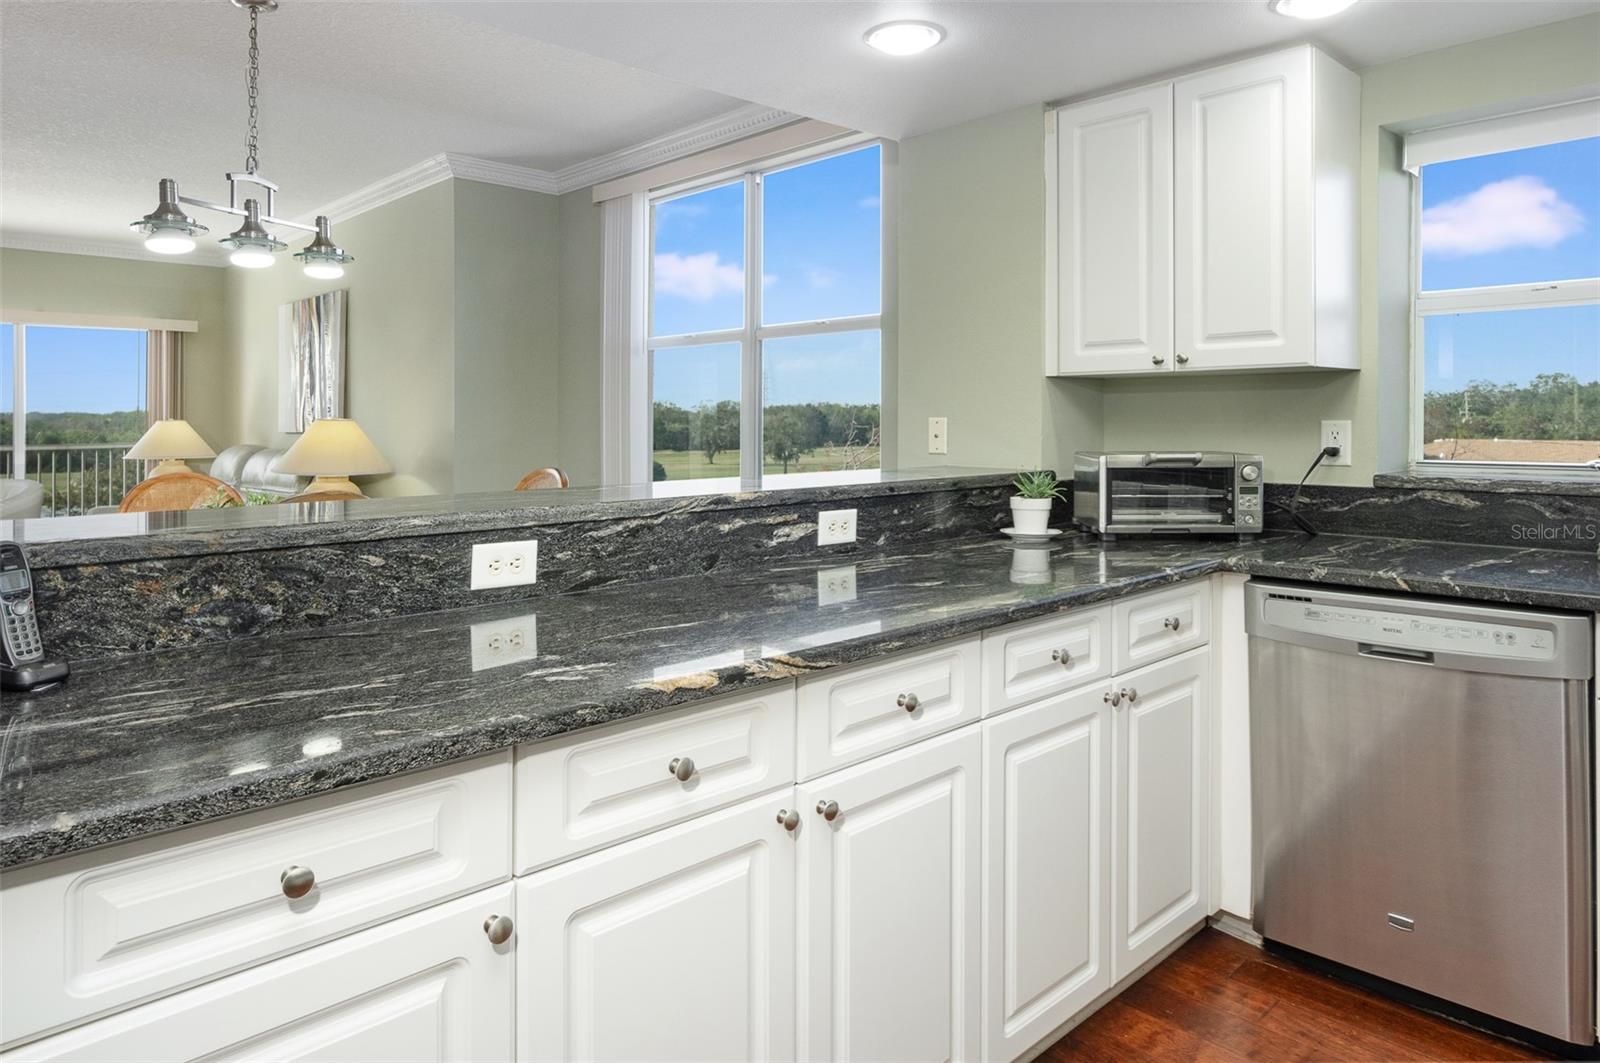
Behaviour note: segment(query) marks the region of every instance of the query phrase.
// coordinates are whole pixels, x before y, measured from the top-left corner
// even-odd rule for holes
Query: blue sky
[[[1600,137],[1430,165],[1422,171],[1422,287],[1426,290],[1537,282],[1600,276]],[[1566,372],[1586,381],[1600,380],[1600,307],[1586,306],[1428,317],[1423,338],[1427,387],[1431,391],[1454,391],[1475,380],[1522,384],[1541,373]]]
[[[881,308],[881,148],[871,147],[770,174],[763,179],[763,324],[877,313]],[[744,192],[739,182],[656,204],[653,217],[655,231],[652,334],[667,335],[741,328],[744,308]],[[811,402],[877,403],[881,394],[878,334],[857,332],[766,342],[763,384],[767,404]],[[654,369],[655,398],[687,407],[739,396],[738,350],[735,344],[658,351]]]
[[[27,406],[32,412],[78,412],[101,413],[143,409],[145,384],[144,353],[146,337],[144,331],[104,329],[29,326],[26,331],[27,349]],[[0,323],[0,410],[13,410],[11,351],[14,325]]]

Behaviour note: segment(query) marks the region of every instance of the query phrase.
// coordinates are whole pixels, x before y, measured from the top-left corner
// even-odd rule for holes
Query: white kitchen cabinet
[[[1056,222],[1047,228],[1051,326],[1046,371],[1056,375],[1122,375],[1290,368],[1357,368],[1358,193],[1360,89],[1358,77],[1311,46],[1301,46],[1058,110],[1047,196]],[[1146,130],[1151,138],[1166,130],[1168,140],[1145,147]]]
[[[1060,192],[1055,202],[1058,240],[1059,372],[1073,374],[1143,372],[1172,365],[1172,84],[1165,83],[1057,110],[1055,156]]]
[[[787,788],[517,880],[517,1052],[519,1060],[634,1061],[788,1060],[794,1053],[796,836],[779,821],[780,810],[794,809],[792,789]]]
[[[1112,708],[1105,699],[1109,686],[1101,682],[1072,693],[1058,695],[984,722],[984,870],[983,1043],[986,1060],[1014,1060],[1112,986],[1111,933]]]
[[[798,1056],[805,1060],[959,1060],[979,1057],[981,804],[982,736],[977,726],[969,726],[800,785],[800,887]]]
[[[1112,609],[1108,606],[1100,608],[1078,609],[1030,623],[1011,624],[982,636],[983,713],[985,717],[1110,676],[1112,670],[1111,629]]]
[[[1119,698],[1115,711],[1116,810],[1114,826],[1113,981],[1121,980],[1209,914],[1209,720],[1210,698],[1209,649],[1203,648],[1115,678],[1112,685]]]
[[[116,1060],[120,1063],[169,1063],[176,1060],[320,1060],[407,1063],[510,1060],[512,1051],[514,973],[511,940],[495,946],[486,935],[485,920],[512,912],[513,891],[509,882],[0,1054],[0,1062]]]

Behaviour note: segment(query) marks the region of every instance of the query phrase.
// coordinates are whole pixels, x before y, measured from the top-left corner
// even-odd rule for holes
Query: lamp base
[[[191,471],[186,461],[175,458],[161,459],[146,473],[146,479],[168,474]]]
[[[362,498],[366,497],[360,488],[347,476],[319,476],[313,478],[312,482],[304,489],[303,494],[333,494],[346,495],[352,498]]]

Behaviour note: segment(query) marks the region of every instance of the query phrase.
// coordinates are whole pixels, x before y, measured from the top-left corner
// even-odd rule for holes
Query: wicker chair
[[[140,482],[126,493],[118,507],[121,513],[169,511],[194,509],[215,498],[219,492],[234,504],[242,506],[245,501],[238,490],[218,479],[194,471],[182,471],[150,477]]]
[[[515,491],[521,491],[538,489],[567,488],[570,483],[569,479],[560,469],[551,467],[533,470],[522,478],[515,487]]]

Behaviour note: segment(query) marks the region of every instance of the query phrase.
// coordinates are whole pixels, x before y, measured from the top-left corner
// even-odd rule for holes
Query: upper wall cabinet
[[[1296,368],[1355,368],[1357,364],[1357,180],[1360,87],[1358,77],[1308,45],[1058,110],[1046,144],[1049,262],[1047,373],[1066,376]]]

